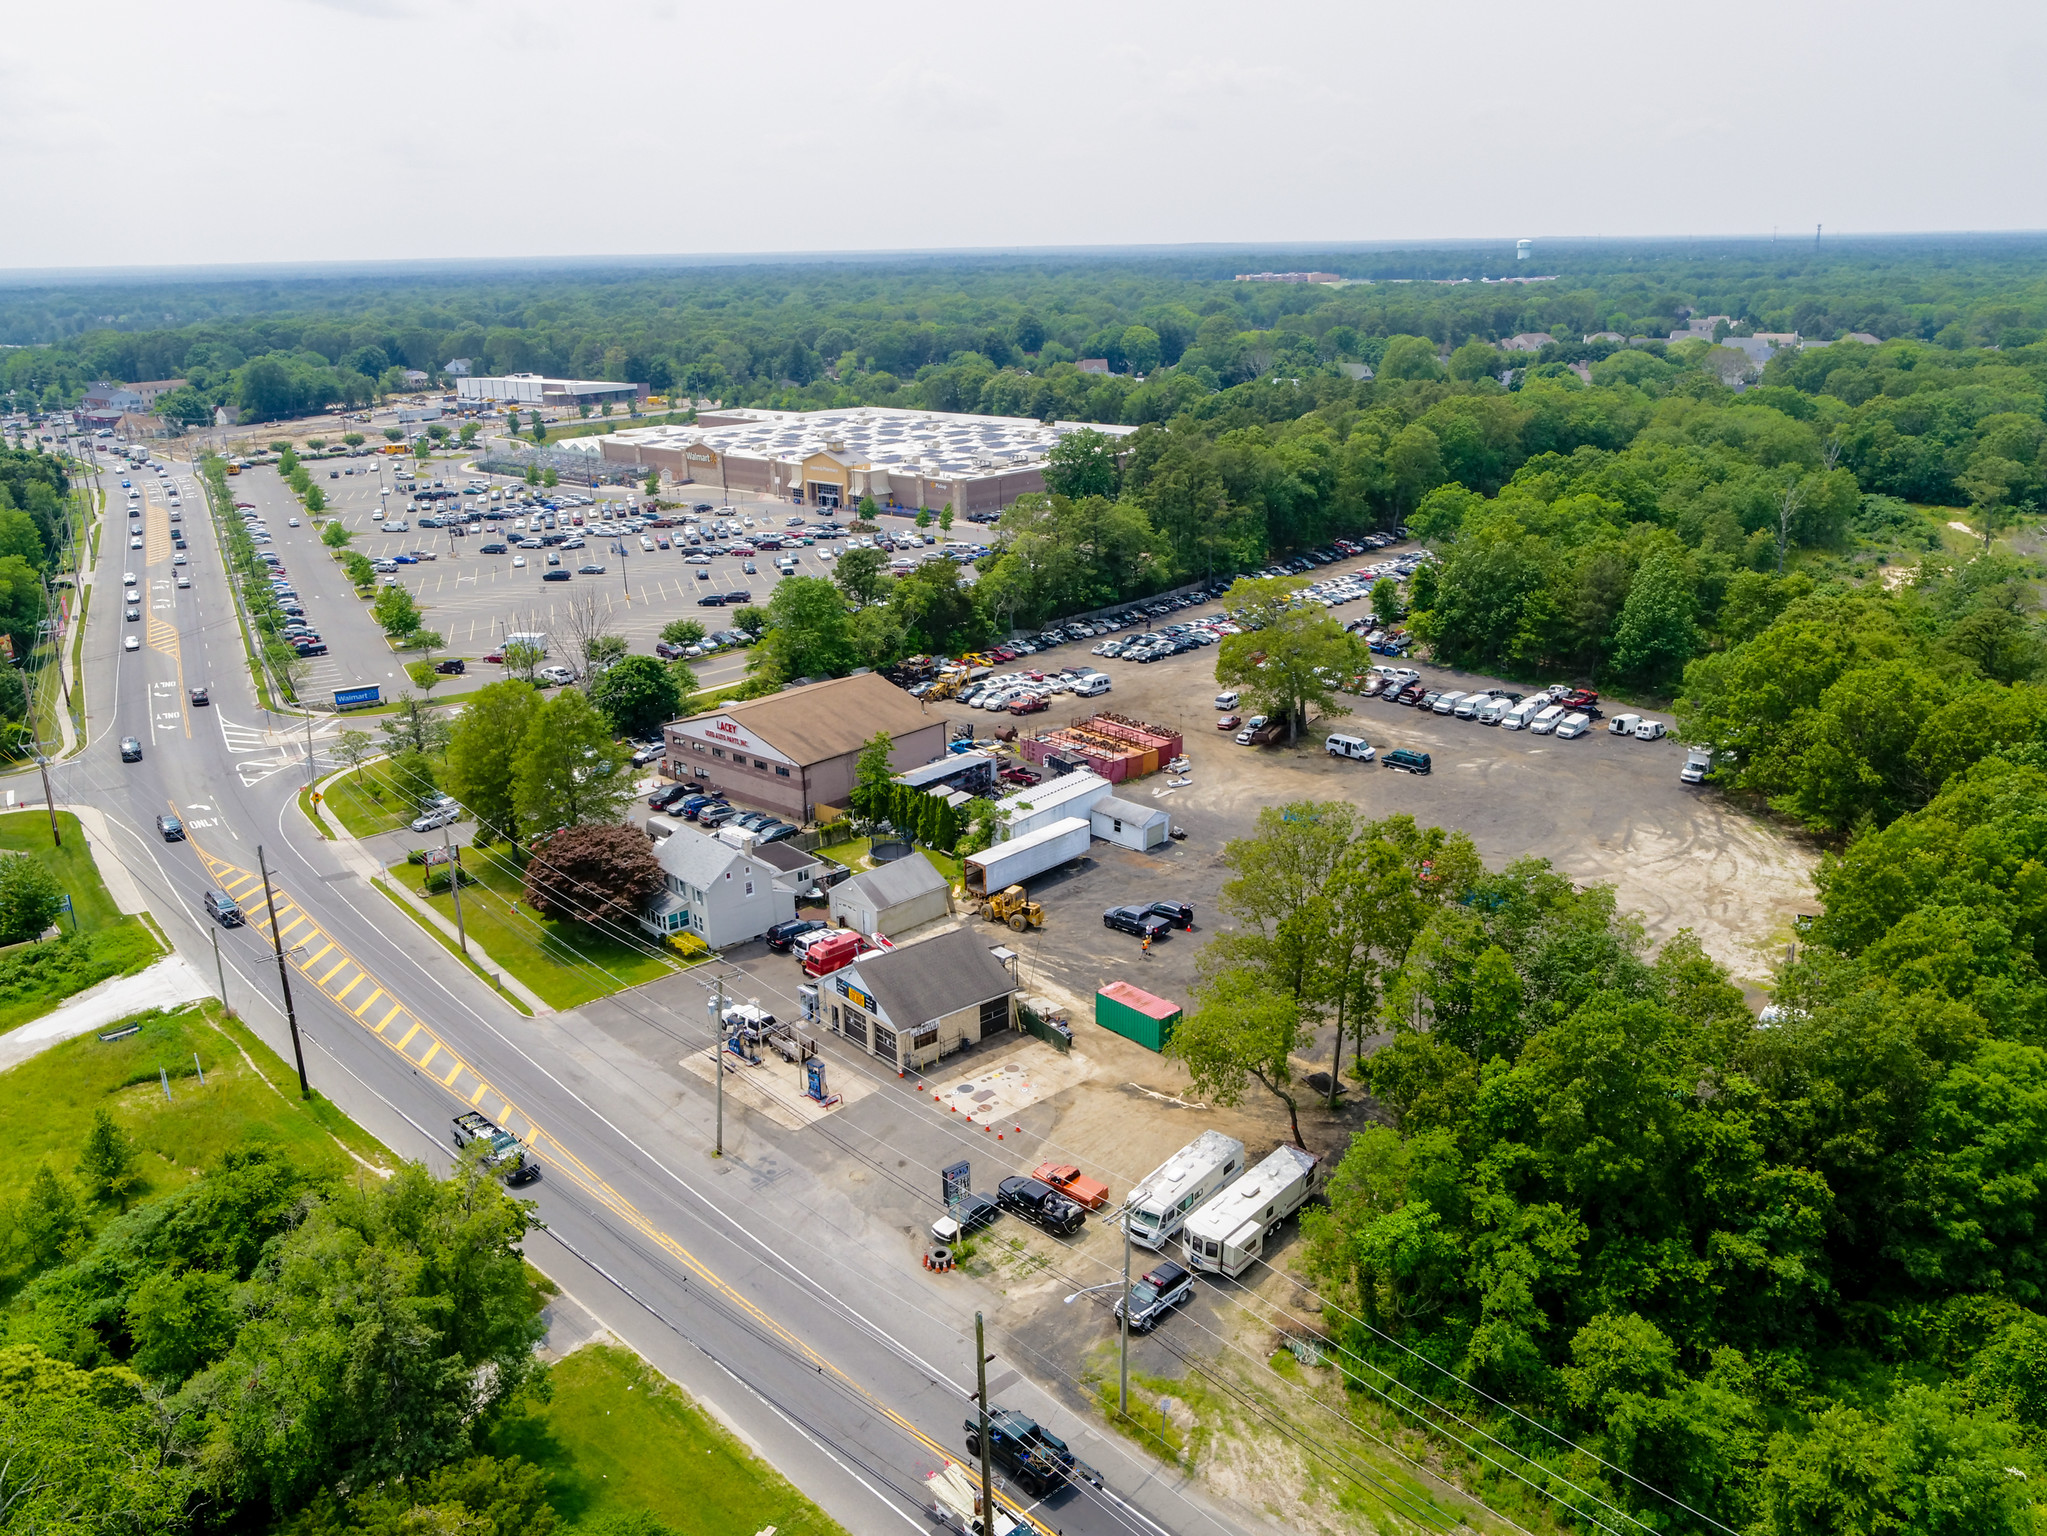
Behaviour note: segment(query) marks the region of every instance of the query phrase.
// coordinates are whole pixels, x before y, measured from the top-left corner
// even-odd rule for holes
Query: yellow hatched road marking
[[[479,1080],[477,1088],[468,1101],[473,1108],[489,1091],[489,1083]]]
[[[371,994],[361,1004],[353,1010],[353,1015],[359,1020],[375,1002],[386,995],[382,987],[376,987]]]
[[[433,1037],[428,1036],[429,1048],[416,1064],[420,1069],[424,1070],[440,1052],[442,1048],[440,1042]]]
[[[242,878],[224,886],[223,889],[229,894],[236,894],[250,885],[258,881],[260,877],[253,873],[245,874]]]
[[[377,1033],[382,1034],[392,1020],[398,1016],[403,1010],[403,1004],[394,1003],[392,1007],[374,1027]]]
[[[288,935],[301,926],[310,923],[311,919],[302,913],[298,918],[288,924],[281,930],[279,935],[280,939]]]
[[[416,1022],[406,1032],[402,1038],[395,1042],[395,1049],[402,1053],[406,1050],[412,1040],[421,1030],[423,1026]]]
[[[367,979],[367,975],[359,970],[357,975],[344,987],[340,991],[330,994],[336,1003],[341,1003],[353,989]]]
[[[455,1065],[441,1081],[444,1087],[452,1087],[455,1079],[464,1069],[464,1063],[458,1059]]]
[[[301,968],[308,974],[312,965],[316,963],[335,948],[334,944],[330,941],[317,952],[308,957],[302,964]],[[344,960],[342,964],[348,963]]]
[[[323,975],[316,978],[316,985],[324,990],[328,982],[342,970],[354,962],[345,956]],[[322,956],[328,951],[322,950]],[[335,947],[330,944],[327,949]]]

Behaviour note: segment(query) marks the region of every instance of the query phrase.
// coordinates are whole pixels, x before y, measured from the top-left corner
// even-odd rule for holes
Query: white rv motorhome
[[[1263,1244],[1312,1194],[1319,1158],[1292,1145],[1282,1145],[1242,1178],[1207,1201],[1185,1222],[1182,1247],[1189,1267],[1235,1277],[1262,1256]]]
[[[1244,1144],[1218,1131],[1206,1131],[1171,1157],[1132,1190],[1125,1219],[1131,1240],[1144,1248],[1159,1249],[1181,1230],[1190,1212],[1235,1179],[1244,1167]]]

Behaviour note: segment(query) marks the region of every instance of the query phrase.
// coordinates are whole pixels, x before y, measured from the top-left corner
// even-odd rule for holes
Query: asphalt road
[[[213,530],[189,464],[174,464],[191,544],[189,591],[176,588],[166,499],[144,472],[145,549],[126,548],[118,472],[106,476],[112,514],[94,580],[115,589],[131,569],[148,601],[136,624],[109,603],[93,603],[85,642],[88,745],[53,770],[58,803],[96,805],[110,819],[116,853],[182,954],[212,975],[216,938],[231,1002],[289,1060],[292,1048],[279,1011],[280,975],[262,925],[218,931],[198,913],[201,891],[223,885],[260,914],[259,847],[268,865],[311,1082],[398,1152],[445,1168],[448,1117],[473,1105],[501,1119],[535,1148],[545,1174],[526,1190],[547,1230],[533,1239],[534,1258],[601,1321],[734,1423],[788,1476],[854,1532],[921,1528],[922,1478],[959,1449],[973,1373],[973,1307],[989,1311],[991,1350],[1008,1354],[1000,1294],[904,1263],[901,1221],[885,1211],[908,1181],[885,1114],[871,1115],[865,1142],[780,1131],[763,1117],[727,1113],[727,1157],[714,1159],[711,1087],[655,1071],[572,1014],[525,1019],[462,968],[316,834],[294,805],[339,725],[267,715],[256,703]],[[998,1402],[1037,1413],[1105,1474],[1106,1489],[1070,1488],[1037,1512],[1048,1528],[1067,1533],[1259,1530],[1261,1516],[1224,1509],[1072,1413],[1073,1382],[1033,1380],[1026,1358],[991,1365]],[[332,649],[335,681],[396,667],[340,631],[307,528],[288,543],[282,506],[270,506],[281,549]],[[708,1014],[682,981],[610,1000],[671,1056],[708,1047]],[[185,817],[191,840],[164,845],[151,822],[164,809]],[[273,476],[243,475],[230,483],[262,505],[278,492]],[[141,763],[121,764],[116,745],[127,734],[145,742]],[[192,708],[186,689],[204,681],[213,704]],[[833,1072],[864,1072],[862,1062],[834,1057]],[[862,1197],[870,1176],[889,1200]]]

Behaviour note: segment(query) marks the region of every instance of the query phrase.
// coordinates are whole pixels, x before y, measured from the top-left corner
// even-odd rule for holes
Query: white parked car
[[[527,564],[526,557],[522,554],[512,556],[511,564],[513,568],[524,568]]]
[[[427,811],[411,822],[411,830],[417,833],[429,832],[451,824],[460,818],[459,806],[447,802]]]
[[[295,516],[287,518],[288,526],[295,528],[300,526],[300,520]]]
[[[1239,693],[1235,691],[1225,691],[1216,695],[1213,702],[1213,707],[1220,711],[1227,711],[1235,709],[1239,702]]]

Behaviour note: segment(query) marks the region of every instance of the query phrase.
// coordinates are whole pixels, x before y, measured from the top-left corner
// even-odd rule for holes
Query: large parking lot
[[[775,554],[712,557],[707,564],[690,564],[683,545],[647,551],[635,535],[605,536],[569,524],[574,513],[592,522],[638,496],[616,486],[589,491],[563,485],[548,495],[555,500],[590,495],[597,505],[562,507],[560,531],[585,538],[585,548],[560,552],[569,581],[545,582],[545,552],[510,547],[517,534],[509,521],[487,523],[484,538],[420,525],[418,517],[480,502],[474,497],[409,506],[411,492],[438,478],[447,489],[481,483],[506,495],[522,482],[468,471],[455,459],[438,459],[423,467],[406,460],[374,456],[307,463],[327,499],[327,511],[353,534],[352,547],[374,560],[402,554],[430,556],[395,572],[423,609],[426,627],[442,634],[452,655],[474,660],[493,650],[507,631],[556,632],[568,603],[595,594],[632,651],[649,652],[663,625],[683,617],[715,630],[730,627],[733,609],[701,605],[701,597],[745,592],[765,604],[780,577]],[[400,680],[402,673],[361,603],[310,528],[288,529],[285,519],[299,508],[272,469],[256,469],[236,479],[237,495],[264,510],[274,539],[330,647],[327,671],[342,679],[336,686]],[[727,500],[714,488],[687,486],[664,489],[664,499],[708,504],[743,533],[793,532],[791,518],[814,526],[825,514],[771,498],[734,495]],[[794,575],[829,577],[846,540],[789,548]],[[710,688],[738,680],[744,673],[744,652],[729,651],[692,663],[701,683]],[[884,533],[908,535],[915,531],[908,517],[884,516]],[[388,515],[408,523],[403,533],[382,532]],[[504,541],[504,554],[480,554],[479,545]],[[399,468],[412,468],[421,478],[410,482],[395,478]],[[602,575],[579,573],[585,563],[603,564]],[[964,524],[953,537],[974,537],[977,531]],[[316,588],[324,598],[313,613]]]
[[[1123,797],[1163,806],[1188,836],[1153,854],[1128,852],[1097,841],[1089,859],[1032,884],[1047,910],[1047,930],[1026,939],[1026,960],[1047,979],[1084,1000],[1106,981],[1121,978],[1183,1000],[1192,983],[1202,934],[1177,934],[1144,956],[1135,939],[1103,928],[1100,913],[1112,904],[1171,897],[1195,904],[1199,929],[1213,926],[1224,842],[1250,832],[1261,808],[1295,799],[1345,798],[1375,817],[1398,813],[1467,832],[1490,865],[1541,856],[1578,881],[1611,881],[1623,907],[1639,912],[1652,943],[1690,926],[1713,955],[1751,985],[1765,978],[1791,936],[1793,915],[1812,909],[1813,850],[1775,827],[1728,804],[1719,793],[1680,784],[1683,750],[1674,740],[1644,741],[1609,734],[1603,719],[1576,740],[1511,731],[1376,699],[1350,698],[1351,715],[1314,721],[1294,746],[1248,747],[1216,728],[1214,650],[1203,647],[1143,664],[1095,655],[1094,638],[1041,651],[1026,663],[1040,671],[1085,665],[1108,672],[1113,691],[1087,701],[1060,696],[1049,711],[1016,719],[947,702],[929,706],[985,736],[1002,724],[1044,730],[1105,708],[1176,729],[1186,740],[1191,782],[1176,789],[1165,772],[1128,784]],[[1431,754],[1434,771],[1423,777],[1329,756],[1323,740],[1331,730],[1364,737],[1379,753],[1401,746]],[[1472,691],[1515,684],[1420,663],[1415,665],[1430,686]],[[1400,555],[1398,547],[1314,572],[1323,581]],[[1177,623],[1220,613],[1210,602],[1169,615]],[[1363,614],[1361,605],[1335,610],[1347,624]]]

